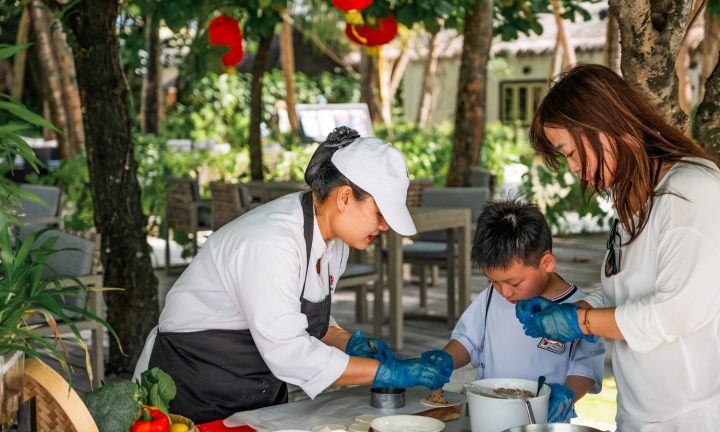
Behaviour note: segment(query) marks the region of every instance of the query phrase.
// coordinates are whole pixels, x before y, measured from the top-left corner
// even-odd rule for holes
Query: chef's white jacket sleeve
[[[249,329],[261,355],[274,375],[279,379],[299,386],[312,398],[337,380],[348,366],[349,355],[309,335],[306,330],[308,324],[306,316],[300,312],[300,299],[301,287],[298,283],[300,272],[304,272],[299,263],[300,259],[296,250],[280,242],[255,244],[250,247],[241,247],[232,261],[236,266],[229,273],[232,280],[226,286],[234,287],[229,294],[236,306],[241,308],[247,320]]]

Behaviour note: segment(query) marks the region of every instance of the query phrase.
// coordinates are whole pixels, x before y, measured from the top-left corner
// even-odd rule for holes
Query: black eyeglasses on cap
[[[608,277],[615,275],[621,270],[621,251],[622,239],[617,226],[619,220],[615,218],[612,224],[606,245],[608,251],[605,264],[605,276]]]

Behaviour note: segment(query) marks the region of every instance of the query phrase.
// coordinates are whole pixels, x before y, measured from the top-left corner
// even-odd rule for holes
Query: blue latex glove
[[[373,383],[373,387],[406,388],[417,386],[423,386],[432,390],[440,388],[449,381],[449,375],[443,374],[439,367],[425,362],[418,358],[408,359],[402,359],[390,358],[381,363],[376,373]]]
[[[525,334],[531,337],[544,337],[561,342],[570,342],[576,339],[581,338],[593,342],[597,339],[594,336],[584,335],[581,331],[578,320],[577,313],[578,306],[570,303],[555,304],[546,308],[545,309],[530,316],[523,325]]]
[[[572,418],[576,417],[576,414],[574,410],[574,392],[569,388],[560,384],[549,384],[551,388],[551,392],[549,400],[548,415],[547,423],[569,423]]]
[[[515,306],[517,319],[523,324],[527,322],[531,315],[556,305],[556,303],[540,296],[524,300],[519,300]]]
[[[371,358],[382,361],[395,357],[390,347],[381,339],[375,338],[367,338],[361,330],[356,330],[351,336],[347,343],[345,351],[348,355],[359,357]]]
[[[440,368],[443,373],[447,375],[451,375],[454,369],[454,361],[452,356],[447,352],[443,350],[430,350],[432,351],[427,351],[421,354],[421,359],[426,362],[430,364],[434,365]]]

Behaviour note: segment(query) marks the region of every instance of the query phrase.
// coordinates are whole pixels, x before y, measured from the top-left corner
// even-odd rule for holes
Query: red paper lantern
[[[373,0],[332,0],[333,5],[337,8],[346,12],[352,11],[353,10],[360,11],[366,8],[372,4]]]
[[[347,23],[345,32],[350,40],[358,44],[366,46],[377,46],[386,44],[392,40],[397,34],[397,22],[393,17],[389,16],[388,17],[379,19],[377,25],[373,26],[368,24],[358,25]]]
[[[220,15],[212,20],[209,25],[209,40],[211,45],[223,45],[231,47],[229,52],[222,56],[222,61],[225,67],[230,67],[236,65],[242,60],[243,56],[242,35],[238,21],[230,16],[224,15]]]

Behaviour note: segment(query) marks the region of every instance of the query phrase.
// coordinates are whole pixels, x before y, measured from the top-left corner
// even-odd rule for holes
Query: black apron
[[[148,367],[159,367],[173,378],[177,387],[177,396],[170,404],[170,411],[188,417],[197,424],[225,418],[236,412],[280,404],[288,401],[287,385],[273,375],[259,353],[249,330],[205,330],[197,332],[157,332]],[[300,298],[302,313],[306,315],[308,322],[307,333],[321,340],[328,330],[331,304],[331,289],[322,302],[314,303],[304,298],[305,281]],[[304,193],[301,199],[304,223],[304,235],[308,263],[305,276],[307,280],[314,227],[314,217],[311,193]]]

